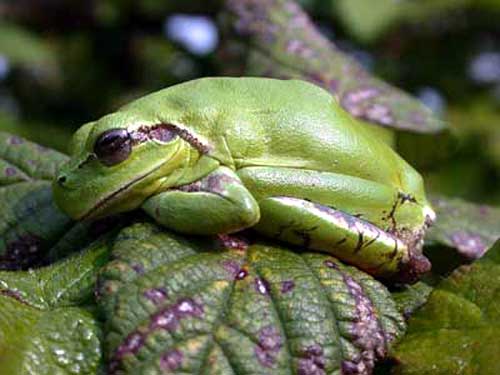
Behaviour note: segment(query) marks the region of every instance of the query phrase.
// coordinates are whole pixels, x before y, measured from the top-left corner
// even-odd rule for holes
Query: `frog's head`
[[[179,136],[176,127],[168,124],[155,124],[133,116],[124,112],[117,112],[82,126],[75,134],[72,141],[72,158],[59,172],[53,185],[54,198],[58,206],[74,219],[94,218],[135,209],[148,197],[156,191],[161,184],[165,184],[184,165],[188,148],[185,141]]]

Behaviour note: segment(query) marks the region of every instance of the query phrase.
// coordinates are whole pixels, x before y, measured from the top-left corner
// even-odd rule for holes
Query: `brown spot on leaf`
[[[490,207],[489,207],[485,205],[480,205],[478,210],[480,215],[486,216],[489,215],[491,210]]]
[[[346,110],[355,116],[360,116],[363,114],[361,105],[368,100],[373,98],[380,94],[380,89],[373,87],[360,87],[345,93],[342,98],[342,104]]]
[[[314,344],[305,348],[302,354],[302,358],[298,362],[298,369],[297,371],[298,375],[325,375],[326,373],[324,369],[325,367],[325,359],[323,350],[321,346],[317,344]]]
[[[167,307],[159,311],[159,312],[152,316],[151,321],[149,326],[151,330],[158,329],[164,329],[171,331],[177,329],[181,320],[190,317],[200,318],[203,314],[204,310],[202,305],[189,298],[184,298],[179,300],[173,305]]]
[[[240,271],[240,267],[239,263],[233,260],[224,260],[222,263],[223,268],[233,277],[236,277]]]
[[[168,372],[173,371],[179,368],[182,364],[183,359],[183,355],[181,351],[175,349],[167,352],[162,355],[160,359],[160,367],[163,371]]]
[[[290,1],[284,3],[284,9],[288,12],[291,17],[290,24],[291,28],[302,29],[310,26],[311,24],[309,19],[302,10],[297,3]]]
[[[281,336],[279,332],[275,327],[271,326],[266,326],[259,331],[259,335],[258,344],[255,348],[254,352],[259,362],[265,367],[272,367],[276,361],[276,358],[283,344]]]
[[[155,329],[165,329],[171,331],[175,330],[178,326],[179,322],[177,317],[175,313],[172,309],[168,308],[169,309],[164,309],[154,315],[153,316],[150,325],[150,329],[154,330]]]
[[[130,355],[136,354],[144,344],[145,340],[145,333],[134,331],[128,335],[125,339],[122,344],[120,344],[114,353],[109,363],[108,368],[108,374],[115,374],[120,367],[121,362],[125,356]]]
[[[181,298],[174,304],[163,309],[151,317],[151,320],[148,327],[132,332],[117,349],[111,359],[108,372],[111,374],[115,373],[120,367],[123,357],[128,354],[136,354],[144,344],[146,337],[150,334],[152,330],[159,329],[165,329],[169,331],[175,330],[179,325],[181,320],[188,317],[193,317],[200,318],[203,314],[203,306],[190,298]],[[176,353],[173,351],[169,351],[162,356],[163,362],[166,370],[170,365],[172,370],[176,367],[180,366],[182,359],[182,353]]]
[[[381,94],[381,89],[374,87],[360,87],[348,92],[344,94],[341,100],[341,103],[344,108],[354,116],[385,125],[391,125],[394,121],[390,108],[381,104],[373,102],[374,98]]]
[[[143,294],[145,298],[146,298],[152,302],[156,305],[158,305],[162,303],[166,298],[167,294],[164,288],[151,288],[146,290]]]
[[[101,298],[103,296],[107,296],[115,294],[121,287],[122,283],[118,281],[114,280],[107,280],[102,277],[98,277],[94,294],[97,298]]]
[[[360,350],[361,357],[354,361],[345,361],[345,372],[344,369],[344,362],[342,366],[343,370],[346,374],[366,374],[371,373],[376,360],[384,357],[386,353],[386,338],[375,311],[374,306],[363,290],[362,286],[348,274],[343,274],[343,279],[349,293],[355,301],[356,316],[351,323],[351,332],[353,344]]]
[[[144,339],[143,334],[137,332],[133,332],[127,336],[125,340],[118,348],[115,354],[115,358],[120,359],[124,356],[128,354],[133,354],[137,353],[144,343]]]
[[[132,266],[131,267],[137,274],[141,275],[145,273],[145,270],[143,265],[138,263],[134,263],[130,265]]]
[[[336,269],[338,269],[338,267],[333,261],[329,260],[325,260],[324,263],[325,266],[329,268]]]
[[[248,271],[244,269],[241,269],[236,276],[236,280],[241,280],[245,279],[248,275]]]
[[[17,172],[15,168],[10,167],[6,167],[4,171],[5,176],[10,177],[15,176]]]
[[[17,136],[11,136],[8,140],[9,144],[12,145],[19,145],[25,142],[24,141],[22,138],[21,138]]]
[[[451,234],[450,239],[453,245],[459,250],[460,254],[471,260],[477,259],[481,257],[487,249],[487,246],[481,236],[465,231],[460,230],[455,232]]]
[[[226,4],[227,8],[236,15],[237,19],[233,26],[235,32],[240,35],[249,37],[254,35],[259,36],[264,43],[269,44],[275,41],[276,37],[275,35],[277,30],[276,26],[270,23],[267,18],[266,5],[264,2],[258,2],[254,1],[250,2],[244,2],[237,0],[229,0]]]
[[[342,361],[342,366],[341,364],[342,371],[342,375],[363,375],[372,374],[371,370],[368,370],[365,364],[362,362]]]
[[[287,293],[293,290],[295,286],[295,284],[293,280],[286,280],[281,283],[281,292],[283,293]]]
[[[219,234],[218,239],[223,247],[227,249],[233,249],[242,251],[246,251],[249,245],[248,243],[249,242],[244,239],[240,237],[235,235]]]
[[[392,116],[391,110],[386,106],[376,103],[367,107],[363,117],[367,119],[384,125],[388,125],[392,124],[394,120]]]
[[[175,310],[178,316],[181,318],[189,316],[196,317],[200,317],[203,313],[203,309],[202,305],[197,303],[191,298],[185,298],[187,299],[182,299],[178,301],[178,302],[175,306]]]
[[[255,280],[255,290],[261,294],[264,295],[268,295],[269,293],[269,283],[264,278],[256,277]]]
[[[297,39],[292,39],[287,42],[286,49],[287,53],[300,56],[300,57],[305,59],[314,58],[315,56],[315,51],[310,48],[309,47],[309,46],[302,41]]]

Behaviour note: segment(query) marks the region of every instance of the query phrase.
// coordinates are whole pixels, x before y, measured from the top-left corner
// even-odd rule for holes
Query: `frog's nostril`
[[[57,182],[61,185],[63,185],[66,181],[67,180],[66,176],[62,175],[57,178]]]

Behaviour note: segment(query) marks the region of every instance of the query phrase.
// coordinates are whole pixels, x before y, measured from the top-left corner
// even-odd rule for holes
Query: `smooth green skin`
[[[407,262],[422,236],[426,221],[432,220],[434,214],[425,197],[421,176],[387,145],[341,108],[329,93],[318,87],[302,81],[259,78],[204,78],[174,86],[146,96],[97,121],[85,125],[74,135],[72,159],[59,173],[67,179],[64,184],[54,182],[54,194],[57,204],[74,219],[96,218],[141,207],[164,226],[183,233],[196,234],[230,233],[251,227],[269,236],[299,245],[329,252],[374,274],[386,276],[398,271]],[[122,128],[132,132],[139,128],[159,124],[173,124],[185,134],[165,143],[152,140],[136,145],[128,159],[109,168],[92,156],[95,141],[105,130]],[[197,145],[187,141],[186,133],[197,139]]]

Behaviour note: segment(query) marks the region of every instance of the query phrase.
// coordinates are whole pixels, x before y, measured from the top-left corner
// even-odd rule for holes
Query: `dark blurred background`
[[[82,1],[60,0],[0,0],[0,128],[65,152],[72,132],[83,123],[95,119],[144,94],[196,77],[220,75],[224,64],[217,53],[221,38],[217,23],[222,1],[184,0],[106,0]],[[313,18],[322,32],[346,52],[358,59],[368,70],[419,98],[450,126],[454,134],[453,147],[448,147],[450,140],[435,135],[425,136],[402,135],[399,150],[425,174],[426,182],[431,191],[483,203],[500,205],[500,0],[301,0],[301,4]],[[439,156],[421,156],[420,150],[430,148]]]

